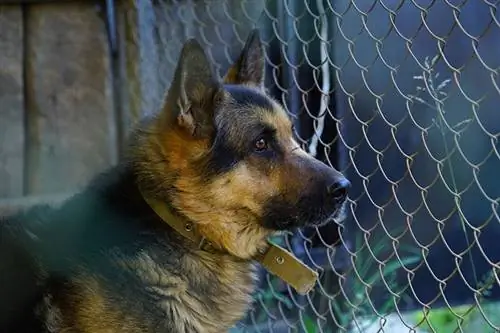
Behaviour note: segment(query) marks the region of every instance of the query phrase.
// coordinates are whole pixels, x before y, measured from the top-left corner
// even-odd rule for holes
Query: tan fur
[[[146,287],[148,292],[156,292],[162,295],[174,297],[176,301],[160,302],[156,305],[167,313],[173,313],[178,332],[186,332],[186,325],[195,325],[197,332],[202,333],[219,333],[221,328],[233,326],[248,308],[249,296],[252,292],[256,277],[253,273],[248,276],[248,271],[254,271],[251,263],[245,263],[246,269],[242,269],[242,264],[226,257],[216,257],[204,251],[199,251],[195,255],[186,257],[182,263],[182,267],[185,272],[202,280],[207,278],[206,274],[216,274],[219,282],[231,289],[228,298],[221,297],[215,300],[217,309],[208,309],[196,296],[189,293],[188,286],[183,279],[172,277],[169,271],[159,269],[153,259],[145,255],[139,257],[133,262],[128,261],[121,264],[129,267],[133,266],[140,276],[145,286],[155,285],[159,287]],[[59,322],[57,332],[97,332],[110,333],[119,332],[130,333],[153,332],[147,327],[148,318],[133,317],[129,312],[114,305],[106,295],[106,291],[93,276],[83,275],[73,280],[69,293],[57,304],[67,322]],[[212,311],[217,311],[219,320],[215,323],[210,315]],[[199,264],[204,265],[208,270],[200,270]],[[168,289],[161,288],[162,285],[169,286]]]

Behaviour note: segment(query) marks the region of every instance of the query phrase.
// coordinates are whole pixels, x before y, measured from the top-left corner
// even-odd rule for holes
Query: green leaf
[[[303,321],[307,333],[316,333],[317,331],[317,327],[316,322],[306,315]]]

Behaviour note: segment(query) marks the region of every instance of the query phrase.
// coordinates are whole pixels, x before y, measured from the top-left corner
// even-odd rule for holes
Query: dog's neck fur
[[[55,276],[53,291],[69,295],[61,297],[69,302],[81,301],[83,313],[73,315],[82,327],[88,319],[88,328],[95,328],[94,318],[100,317],[100,311],[110,314],[103,319],[102,327],[107,328],[106,320],[123,321],[123,332],[127,332],[127,321],[132,321],[129,327],[143,327],[144,331],[153,330],[187,332],[220,332],[232,326],[248,310],[255,280],[253,263],[225,254],[204,252],[193,243],[179,235],[160,219],[144,201],[136,185],[133,173],[127,165],[121,165],[100,176],[81,193],[70,199],[50,216],[51,225],[36,225],[26,226],[30,233],[43,241],[46,247],[35,245],[35,250]],[[120,302],[141,304],[134,313],[120,313]],[[61,258],[61,253],[66,253],[66,260],[55,262],[49,258]],[[59,323],[56,319],[55,327],[68,327],[70,323]],[[178,326],[159,329],[167,322]],[[63,312],[66,304],[53,304]],[[166,313],[176,317],[163,321]],[[66,280],[67,276],[77,276],[77,280]],[[109,295],[96,301],[98,295]],[[91,308],[85,309],[85,304],[94,304]],[[184,272],[183,276],[177,275],[178,271]],[[102,309],[94,305],[101,304]]]

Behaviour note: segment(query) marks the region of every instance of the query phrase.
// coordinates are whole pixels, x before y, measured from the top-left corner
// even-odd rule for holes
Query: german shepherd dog
[[[309,226],[320,226],[332,220],[342,220],[349,182],[341,173],[308,155],[294,139],[292,124],[283,107],[267,94],[264,85],[265,59],[259,33],[255,29],[250,35],[239,57],[221,80],[215,75],[201,46],[193,38],[184,44],[171,85],[158,114],[142,120],[131,134],[127,152],[119,163],[98,176],[84,189],[58,206],[39,205],[0,220],[0,332],[121,332],[218,333],[227,331],[244,316],[251,304],[256,276],[253,257],[268,245],[267,238],[278,232]],[[190,222],[211,245],[213,250],[205,250],[175,230],[153,210],[147,198],[163,204],[175,216]]]

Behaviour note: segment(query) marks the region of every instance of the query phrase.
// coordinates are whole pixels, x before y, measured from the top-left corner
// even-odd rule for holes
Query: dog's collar
[[[258,254],[253,259],[260,263],[266,270],[280,278],[291,286],[301,294],[307,294],[315,285],[318,278],[318,273],[307,266],[295,257],[290,252],[275,244],[269,242],[268,248]],[[174,230],[186,238],[194,242],[201,249],[208,252],[217,252],[220,250],[215,247],[204,237],[197,232],[196,225],[179,216],[174,214],[165,203],[147,196],[143,192],[143,197],[146,202],[164,222],[171,226]]]

